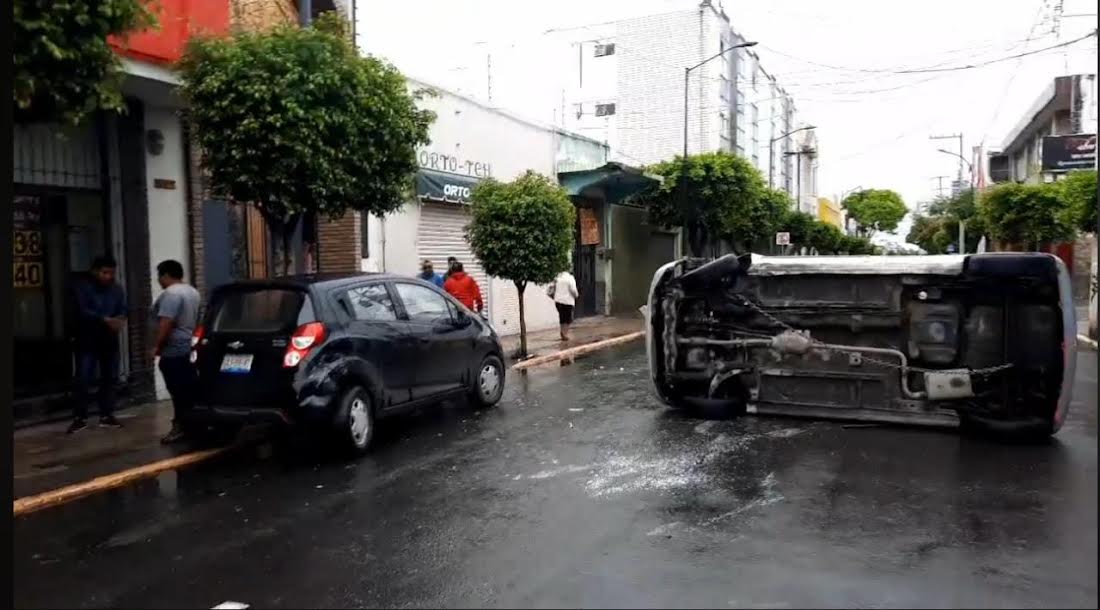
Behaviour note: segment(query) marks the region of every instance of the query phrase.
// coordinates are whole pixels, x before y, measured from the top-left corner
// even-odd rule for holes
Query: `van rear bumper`
[[[238,425],[261,424],[288,426],[294,423],[285,409],[277,408],[261,408],[206,405],[195,405],[186,417],[191,423],[213,425]]]

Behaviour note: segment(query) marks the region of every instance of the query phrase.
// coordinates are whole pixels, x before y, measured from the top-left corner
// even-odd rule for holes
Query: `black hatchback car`
[[[348,276],[304,276],[234,282],[215,288],[200,326],[194,331],[192,356],[199,378],[195,406],[186,425],[193,430],[233,429],[250,422],[270,422],[308,427],[317,432],[331,435],[348,450],[361,453],[369,447],[376,419],[405,409],[466,393],[475,404],[489,407],[501,400],[505,374],[501,344],[491,326],[437,287],[417,279],[384,274],[365,274]]]

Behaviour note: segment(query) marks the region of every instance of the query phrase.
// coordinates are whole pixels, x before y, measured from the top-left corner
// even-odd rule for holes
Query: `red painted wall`
[[[180,59],[189,39],[196,35],[217,35],[229,32],[230,11],[229,0],[151,0],[151,6],[155,12],[160,27],[119,38],[111,36],[108,41],[120,54],[140,60],[163,64],[171,64]]]

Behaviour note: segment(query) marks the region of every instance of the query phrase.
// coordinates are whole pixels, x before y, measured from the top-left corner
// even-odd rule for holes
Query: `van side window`
[[[389,293],[384,284],[379,283],[364,286],[354,287],[347,291],[346,297],[352,308],[356,320],[365,321],[393,321],[397,319],[395,308]]]

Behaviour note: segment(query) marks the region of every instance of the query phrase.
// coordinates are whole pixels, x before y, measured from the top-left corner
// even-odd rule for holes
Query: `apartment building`
[[[684,142],[684,69],[747,40],[733,28],[724,10],[705,0],[695,8],[570,29],[556,35],[560,42],[557,67],[565,73],[560,106],[553,114],[565,128],[607,142],[615,160],[634,165],[656,163],[682,153]],[[750,47],[727,53],[692,72],[688,82],[688,154],[720,150],[735,152],[750,160],[776,187],[785,190],[796,200],[805,199],[805,207],[816,212],[816,192],[799,192],[799,167],[806,167],[806,177],[816,170],[816,146],[786,134],[798,128],[795,102],[773,75],[769,74]]]

